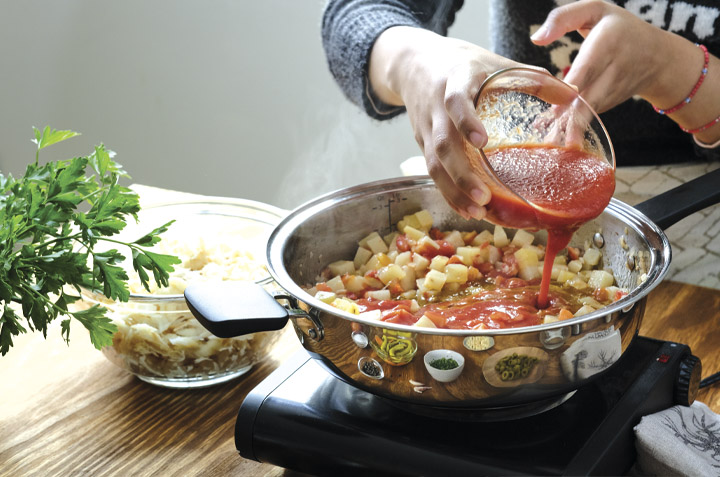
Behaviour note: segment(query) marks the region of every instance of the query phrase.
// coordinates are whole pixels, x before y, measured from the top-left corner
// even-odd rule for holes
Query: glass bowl
[[[411,362],[418,350],[418,345],[416,339],[416,333],[398,331],[394,330],[377,328],[372,331],[376,332],[371,336],[370,343],[371,347],[380,358],[385,362],[393,366],[402,366]]]
[[[113,345],[104,348],[103,352],[110,361],[148,383],[171,388],[194,388],[218,384],[241,376],[266,357],[281,335],[282,331],[256,333],[232,338],[220,338],[210,333],[194,318],[185,301],[183,291],[188,284],[200,281],[252,281],[271,291],[277,289],[265,265],[265,250],[268,236],[283,216],[283,210],[258,202],[243,200],[205,200],[196,202],[175,202],[141,209],[138,223],[129,224],[121,235],[134,239],[171,220],[175,220],[159,243],[148,249],[153,252],[177,255],[182,261],[171,274],[168,287],[158,288],[151,277],[150,293],[142,287],[131,265],[126,266],[131,294],[128,302],[112,302],[99,293],[83,289],[83,301],[89,305],[97,303],[108,308],[108,316],[119,329],[113,336]]]

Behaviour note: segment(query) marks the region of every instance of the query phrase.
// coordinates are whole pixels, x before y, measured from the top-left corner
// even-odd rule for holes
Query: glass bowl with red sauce
[[[491,190],[492,197],[487,207],[487,220],[496,224],[514,228],[536,230],[557,227],[576,227],[599,214],[609,202],[614,190],[615,156],[610,138],[598,115],[573,87],[543,70],[520,67],[501,70],[489,76],[482,85],[475,99],[476,113],[486,130],[489,142],[481,150],[466,142],[466,153],[476,173],[481,176]]]
[[[489,76],[482,85],[475,99],[476,113],[486,130],[488,138],[486,146],[480,150],[466,141],[464,150],[474,170],[492,191],[485,219],[495,224],[520,229],[548,231],[547,254],[551,258],[568,245],[572,235],[581,225],[600,215],[610,202],[615,189],[615,155],[609,135],[598,115],[573,87],[543,70],[524,67],[503,69]],[[538,301],[541,307],[547,306],[547,292],[549,284],[549,269],[544,274]]]

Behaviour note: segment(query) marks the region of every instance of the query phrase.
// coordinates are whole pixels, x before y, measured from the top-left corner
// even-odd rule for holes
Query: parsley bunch
[[[92,343],[98,349],[112,344],[112,335],[118,330],[106,315],[106,309],[97,304],[86,310],[72,311],[67,306],[80,299],[81,288],[97,291],[114,300],[127,301],[130,296],[127,273],[120,265],[126,257],[115,248],[104,247],[100,251],[96,245],[105,242],[131,252],[133,268],[138,272],[142,285],[149,290],[149,271],[159,286],[166,286],[174,264],[181,263],[177,257],[154,253],[144,249],[157,243],[172,221],[131,242],[125,242],[112,237],[124,229],[128,216],[136,220],[140,208],[137,193],[118,184],[121,177],[129,177],[113,159],[113,153],[100,144],[88,156],[39,164],[39,152],[44,148],[78,135],[72,131],[59,131],[47,127],[41,131],[34,127],[34,141],[37,145],[35,162],[28,166],[23,177],[18,179],[0,174],[0,344],[0,354],[5,355],[13,344],[13,337],[26,332],[40,330],[46,338],[48,323],[62,316],[61,331],[63,339],[68,343],[71,319],[79,321],[89,332]]]

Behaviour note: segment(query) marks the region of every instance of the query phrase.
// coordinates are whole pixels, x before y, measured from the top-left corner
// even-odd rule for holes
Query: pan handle
[[[666,229],[693,213],[720,202],[720,168],[713,171],[634,206],[638,210],[644,214],[662,229]]]
[[[216,336],[223,338],[229,338],[257,332],[280,330],[287,324],[291,313],[281,305],[261,286],[252,282],[221,282],[219,283],[200,283],[188,285],[184,293],[185,299],[191,312],[195,317],[205,328]]]

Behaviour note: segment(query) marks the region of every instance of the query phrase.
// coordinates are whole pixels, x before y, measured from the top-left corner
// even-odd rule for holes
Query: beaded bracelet
[[[695,134],[699,132],[703,131],[716,124],[720,122],[720,116],[719,116],[707,123],[697,128],[691,129],[685,128],[681,126],[679,126],[681,130],[687,133],[691,134]]]
[[[654,106],[653,107],[656,112],[663,115],[672,114],[680,109],[690,102],[702,84],[708,72],[709,58],[709,54],[707,48],[703,45],[695,43],[704,53],[704,64],[699,78],[688,96],[681,102],[669,109],[660,109]],[[709,125],[704,126],[709,128]]]

